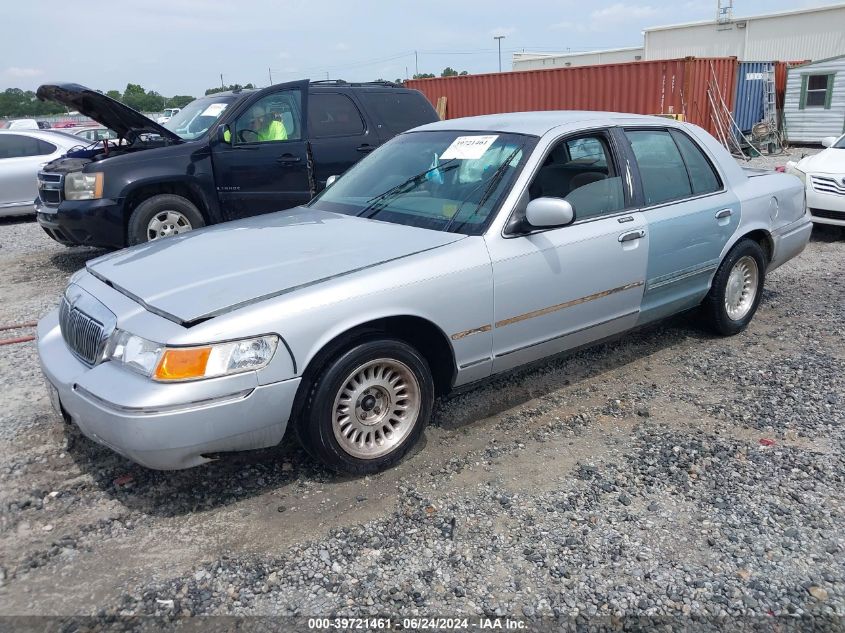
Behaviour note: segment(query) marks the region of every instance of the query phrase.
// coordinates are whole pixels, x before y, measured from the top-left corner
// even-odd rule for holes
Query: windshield
[[[179,112],[174,115],[163,126],[186,140],[191,140],[200,136],[208,130],[221,115],[232,101],[231,99],[216,98],[218,99],[198,99],[188,104]]]
[[[345,175],[311,202],[310,206],[323,210],[432,229],[477,235],[481,233],[537,142],[536,137],[516,134],[446,131],[412,132],[398,136],[350,169]]]
[[[838,139],[838,140],[832,147],[840,149],[845,149],[845,134]]]

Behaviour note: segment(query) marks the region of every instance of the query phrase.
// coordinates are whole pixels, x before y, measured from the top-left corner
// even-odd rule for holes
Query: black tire
[[[201,213],[193,203],[184,197],[173,194],[157,194],[143,201],[135,208],[130,217],[128,225],[127,238],[129,245],[144,243],[150,240],[148,233],[148,227],[150,223],[157,214],[167,211],[175,211],[182,215],[190,224],[189,231],[205,226],[205,221]]]
[[[334,470],[355,475],[374,473],[388,468],[400,460],[417,442],[431,416],[434,398],[434,386],[428,362],[412,347],[401,340],[383,337],[377,337],[355,343],[348,349],[337,354],[326,362],[311,385],[301,412],[295,423],[297,434],[304,448],[315,458]],[[371,458],[363,458],[350,454],[335,437],[335,401],[341,391],[348,383],[347,379],[357,368],[379,359],[388,359],[399,362],[412,372],[418,386],[419,406],[416,419],[409,423],[409,429],[401,440],[386,454]]]
[[[717,334],[724,336],[731,336],[742,332],[748,325],[752,319],[759,305],[762,295],[767,264],[767,257],[759,244],[751,239],[741,239],[731,250],[722,262],[715,275],[709,292],[702,304],[702,314],[708,328]],[[756,262],[757,270],[757,281],[756,292],[749,310],[742,318],[732,319],[728,314],[726,303],[726,296],[729,277],[735,265],[745,257],[750,257]]]

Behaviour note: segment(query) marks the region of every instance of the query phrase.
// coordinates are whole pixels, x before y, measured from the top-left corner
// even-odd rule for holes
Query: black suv
[[[188,231],[205,225],[288,208],[305,203],[323,188],[331,176],[341,174],[360,158],[400,132],[438,119],[436,112],[422,94],[387,82],[349,83],[341,81],[311,82],[307,80],[271,86],[263,90],[217,93],[193,101],[162,126],[121,103],[78,84],[42,85],[36,93],[40,99],[60,102],[117,132],[122,141],[78,150],[46,165],[39,174],[39,199],[36,204],[38,222],[53,239],[65,245],[87,245],[118,248]]]

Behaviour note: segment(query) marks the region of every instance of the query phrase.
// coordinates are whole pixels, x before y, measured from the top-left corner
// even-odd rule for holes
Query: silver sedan
[[[307,206],[213,227],[117,252],[93,261],[72,278],[58,308],[39,323],[39,354],[56,410],[89,437],[152,469],[190,468],[228,452],[272,446],[292,427],[310,453],[335,469],[353,473],[375,472],[397,462],[421,436],[438,395],[524,364],[606,338],[681,311],[698,308],[713,331],[726,336],[744,331],[758,307],[767,273],[802,252],[812,231],[800,180],[788,174],[743,170],[723,147],[700,128],[660,118],[592,112],[549,112],[510,114],[437,122],[400,135],[351,168]]]
[[[61,132],[15,129],[13,130],[0,130],[0,217],[35,213],[34,200],[38,197],[37,172],[47,163],[66,154],[72,148],[87,145],[85,140]]]

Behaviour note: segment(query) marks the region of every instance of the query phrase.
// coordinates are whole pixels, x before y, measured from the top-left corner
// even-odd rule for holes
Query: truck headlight
[[[202,346],[182,347],[167,347],[118,329],[113,335],[106,354],[106,359],[120,362],[129,368],[155,380],[165,382],[195,380],[223,376],[261,369],[271,361],[278,344],[278,336],[270,335]]]
[[[84,173],[80,171],[78,172],[72,172],[66,175],[64,187],[65,191],[65,199],[70,200],[83,200],[98,199],[102,198],[104,177],[102,172]]]

